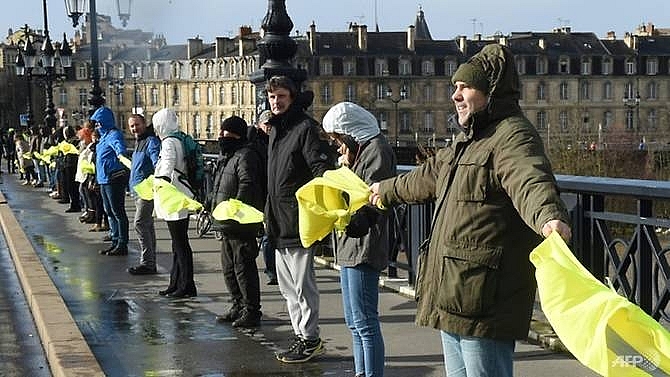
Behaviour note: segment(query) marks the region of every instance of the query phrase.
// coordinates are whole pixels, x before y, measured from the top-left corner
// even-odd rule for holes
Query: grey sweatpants
[[[277,249],[275,254],[277,275],[280,292],[287,302],[288,311],[293,329],[295,334],[305,339],[314,339],[319,338],[319,329],[318,325],[319,313],[319,293],[316,283],[316,278],[313,266],[314,252],[312,248],[304,248],[298,247]]]
[[[152,268],[156,268],[156,238],[153,214],[154,206],[154,201],[141,199],[138,195],[135,199],[136,210],[134,220],[134,225],[137,235],[139,243],[141,255],[140,264]]]

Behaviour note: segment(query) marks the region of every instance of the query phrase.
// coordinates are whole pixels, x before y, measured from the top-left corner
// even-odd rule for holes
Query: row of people
[[[275,250],[276,275],[280,292],[286,301],[293,332],[289,346],[275,357],[285,363],[305,362],[324,352],[319,332],[319,294],[313,266],[314,247],[303,248],[299,235],[296,190],[335,166],[332,145],[336,145],[340,161],[371,186],[370,204],[355,213],[345,232],[337,235],[336,261],[343,267],[340,274],[345,321],[351,332],[356,376],[384,376],[384,344],[379,321],[377,280],[388,259],[385,213],[392,205],[432,200],[436,205],[431,232],[418,269],[417,290],[418,303],[417,324],[439,329],[444,351],[445,370],[449,376],[512,376],[514,340],[526,338],[536,289],[528,253],[546,236],[556,230],[564,239],[570,239],[569,217],[560,196],[540,137],[518,107],[519,83],[512,55],[508,49],[496,44],[487,46],[456,71],[452,78],[455,89],[452,98],[462,132],[452,144],[438,151],[410,173],[396,177],[394,154],[371,114],[356,104],[343,103],[332,106],[320,125],[305,112],[311,104],[311,96],[301,92],[289,78],[281,76],[269,78],[266,89],[270,109],[267,163],[246,139],[246,124],[237,116],[223,121],[220,141],[221,153],[210,205],[235,198],[264,211],[266,236]],[[260,250],[256,238],[262,224],[247,226],[230,222],[222,225],[221,255],[224,278],[234,305],[219,319],[246,327],[260,324],[260,293],[255,260]],[[108,108],[100,108],[91,118],[99,124],[101,137],[97,152],[96,172],[110,220],[114,249],[127,252],[127,233],[112,206],[123,206],[123,196],[110,177],[120,165],[117,158],[126,148],[113,134],[113,116]],[[168,214],[159,202],[153,203],[157,217],[167,220],[174,255],[169,287],[159,293],[176,297],[189,297],[197,294],[193,278],[193,255],[188,239],[188,209]],[[168,134],[179,131],[175,111],[163,108],[151,118],[161,145],[153,176],[171,182],[181,193],[194,197],[179,175],[186,170],[183,146]]]

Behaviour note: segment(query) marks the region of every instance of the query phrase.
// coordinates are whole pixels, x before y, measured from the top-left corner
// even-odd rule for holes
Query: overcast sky
[[[452,39],[458,35],[472,36],[474,32],[489,35],[499,31],[505,34],[515,31],[549,31],[558,26],[570,26],[573,31],[594,32],[603,39],[609,30],[615,31],[618,39],[641,23],[652,22],[658,27],[670,28],[670,0],[627,1],[619,0],[471,0],[467,1],[427,0],[422,1],[398,0],[286,0],[286,7],[294,25],[293,33],[304,33],[314,20],[318,31],[345,31],[349,22],[365,23],[372,31],[376,22],[382,31],[401,31],[413,23],[420,4],[423,8],[433,39]],[[268,8],[268,0],[132,0],[131,15],[127,28],[164,34],[169,44],[184,44],[187,38],[198,36],[211,43],[216,36],[233,36],[241,25],[250,25],[257,31]],[[12,1],[11,11],[0,12],[0,26],[4,26],[3,37],[9,28],[16,29],[27,23],[33,28],[43,28],[42,0],[23,0],[18,2]],[[49,28],[54,39],[61,39],[64,31],[71,37],[74,30],[65,13],[64,0],[48,0]],[[111,15],[114,26],[121,27],[116,8],[116,0],[97,0],[97,13]]]

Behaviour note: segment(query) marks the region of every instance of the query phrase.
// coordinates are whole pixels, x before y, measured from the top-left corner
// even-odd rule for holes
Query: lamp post
[[[133,107],[132,114],[143,114],[144,111],[143,108],[144,105],[141,97],[138,92],[138,82],[142,79],[136,69],[132,72],[133,88]],[[138,107],[138,105],[141,106],[142,107]]]
[[[117,9],[119,18],[121,20],[123,28],[124,27],[126,27],[129,19],[130,19],[130,9],[132,1],[133,0],[116,0]]]
[[[399,111],[398,106],[399,102],[406,99],[408,94],[406,87],[404,85],[400,90],[400,96],[397,98],[393,98],[393,92],[390,86],[386,89],[386,98],[390,100],[394,104],[395,120],[395,126],[394,130],[395,138],[395,147],[399,147],[399,139],[398,141],[399,133]]]
[[[122,97],[125,85],[124,81],[122,79],[118,79],[110,78],[108,82],[109,96],[110,98],[114,96],[116,97],[117,117],[117,125],[121,125],[122,123],[120,108],[122,104]]]
[[[45,97],[46,101],[44,124],[51,129],[56,127],[55,107],[53,101],[53,81],[60,75],[56,73],[55,62],[59,62],[62,67],[66,68],[71,66],[71,61],[72,51],[64,33],[63,40],[58,49],[54,49],[49,33],[48,24],[47,1],[43,0],[44,32],[44,39],[42,43],[41,52],[39,56],[37,51],[34,47],[29,34],[29,29],[28,24],[24,25],[24,34],[26,38],[23,52],[19,53],[16,60],[16,72],[18,76],[25,76],[27,80],[28,90],[27,121],[28,127],[32,126],[33,115],[32,112],[32,87],[31,82],[33,78],[42,78],[46,85]],[[35,67],[44,71],[40,73],[34,71]]]
[[[105,104],[105,99],[102,95],[103,91],[100,86],[99,59],[97,32],[97,21],[96,4],[95,0],[89,0],[90,35],[91,57],[91,76],[92,86],[88,100],[90,107],[89,116],[98,108]],[[66,8],[68,15],[73,20],[73,27],[77,27],[79,18],[85,13],[86,4],[85,0],[65,0]]]

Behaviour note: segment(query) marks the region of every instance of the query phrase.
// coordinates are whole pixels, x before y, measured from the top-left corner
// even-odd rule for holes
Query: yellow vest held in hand
[[[631,376],[670,376],[670,333],[640,308],[597,280],[578,261],[557,232],[554,232],[530,254],[530,260],[535,265],[538,288],[542,309],[556,333],[567,348],[579,361],[601,375],[614,377]]]

